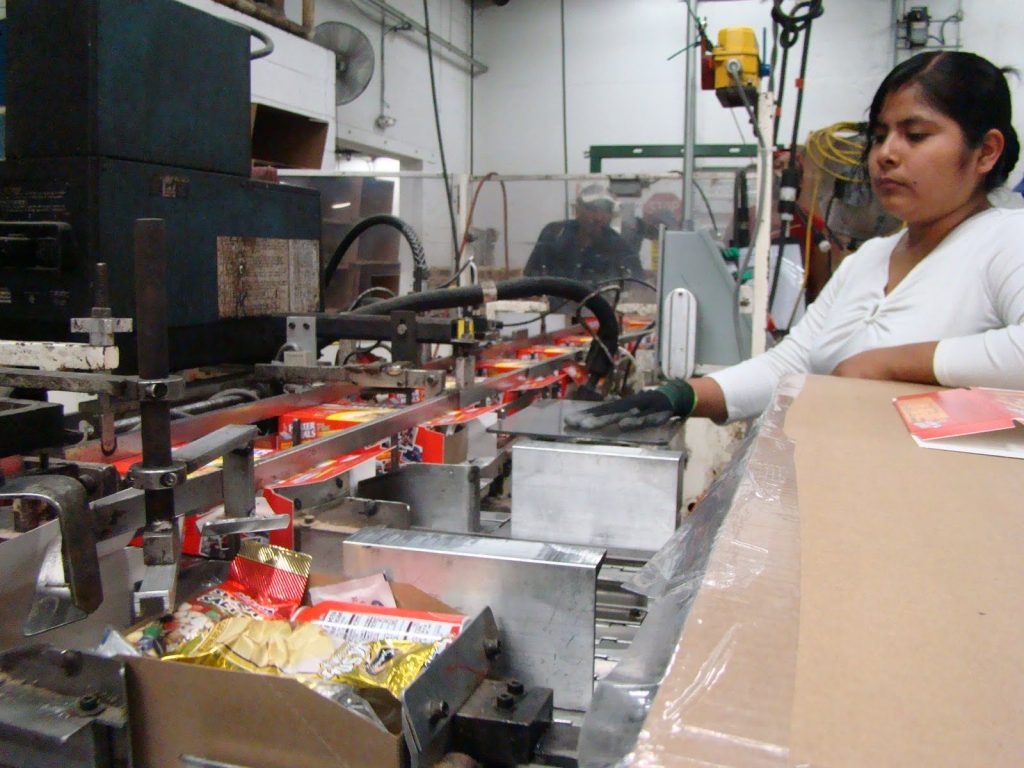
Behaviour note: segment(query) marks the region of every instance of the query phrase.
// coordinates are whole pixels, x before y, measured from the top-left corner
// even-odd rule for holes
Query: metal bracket
[[[358,493],[363,497],[403,502],[410,506],[415,526],[450,532],[474,532],[480,530],[480,468],[469,464],[429,464],[411,463],[393,471],[364,480],[359,484]]]
[[[130,333],[133,328],[133,322],[131,318],[117,318],[109,317],[87,317],[71,318],[70,329],[71,333],[89,334],[89,344],[93,346],[111,346],[114,342],[114,334],[121,333]]]
[[[133,488],[143,490],[165,490],[184,483],[187,477],[187,470],[184,462],[177,461],[165,467],[144,467],[141,461],[132,465],[129,470],[128,478]]]
[[[46,646],[29,646],[0,653],[0,676],[5,682],[0,688],[0,738],[4,763],[10,765],[56,765],[78,767],[134,764],[132,759],[124,662],[70,650],[60,650]]]
[[[390,316],[391,330],[391,350],[393,360],[409,362],[415,366],[421,364],[420,347],[417,341],[417,315],[414,311],[401,310],[392,312]]]
[[[283,364],[290,366],[315,366],[318,358],[316,317],[311,316],[288,316],[286,322],[286,345],[294,348],[290,351],[286,348],[282,356]]]
[[[184,398],[186,388],[184,379],[178,376],[169,376],[164,378],[150,379],[132,378],[126,382],[126,396],[141,401],[175,401]]]
[[[490,608],[485,608],[463,628],[459,635],[420,675],[402,694],[403,732],[410,754],[412,768],[431,765],[445,753],[451,734],[452,716],[462,707],[479,685],[490,673],[493,660],[500,652],[501,646],[498,629]]]
[[[363,388],[394,389],[425,389],[425,399],[440,395],[445,385],[445,372],[438,370],[424,370],[397,363],[384,363],[364,366],[347,365],[343,367],[310,365],[306,366],[276,364],[255,366],[255,373],[258,378],[280,381],[287,383],[309,383],[326,381],[351,383]]]
[[[0,499],[32,498],[46,502],[55,510],[61,531],[60,539],[46,555],[37,582],[37,590],[24,631],[26,635],[34,635],[84,618],[101,604],[103,597],[93,519],[87,505],[86,491],[78,481],[60,474],[11,478],[0,489]]]

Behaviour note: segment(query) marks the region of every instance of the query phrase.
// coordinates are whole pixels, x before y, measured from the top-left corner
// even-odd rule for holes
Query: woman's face
[[[886,211],[909,224],[932,222],[977,202],[976,196],[983,187],[984,177],[993,164],[986,162],[981,148],[971,149],[967,144],[960,126],[951,118],[939,112],[923,99],[918,85],[912,84],[891,93],[883,103],[868,160],[872,187]]]

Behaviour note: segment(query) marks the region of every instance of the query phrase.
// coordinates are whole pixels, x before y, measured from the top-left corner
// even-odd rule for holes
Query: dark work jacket
[[[637,254],[618,233],[606,226],[596,243],[584,248],[578,242],[579,224],[574,220],[550,223],[543,228],[524,270],[524,276],[557,276],[581,280],[590,284],[621,277],[641,278],[643,270]]]

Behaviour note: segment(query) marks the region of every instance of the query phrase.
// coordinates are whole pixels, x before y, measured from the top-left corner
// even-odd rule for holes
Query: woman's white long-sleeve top
[[[829,374],[846,359],[865,350],[938,340],[932,366],[938,383],[947,386],[983,386],[1024,389],[1024,209],[991,208],[963,221],[886,296],[890,256],[902,233],[869,241],[845,259],[803,317],[784,340],[765,353],[711,375],[723,389],[730,420],[758,415],[765,408],[780,377],[787,373]]]

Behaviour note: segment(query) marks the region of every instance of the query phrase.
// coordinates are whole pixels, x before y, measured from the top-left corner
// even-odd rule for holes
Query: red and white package
[[[433,643],[443,639],[452,639],[460,633],[465,617],[460,615],[332,601],[325,601],[313,606],[299,607],[292,616],[292,622],[314,622],[329,635],[337,639],[352,641],[405,640],[423,643]]]

